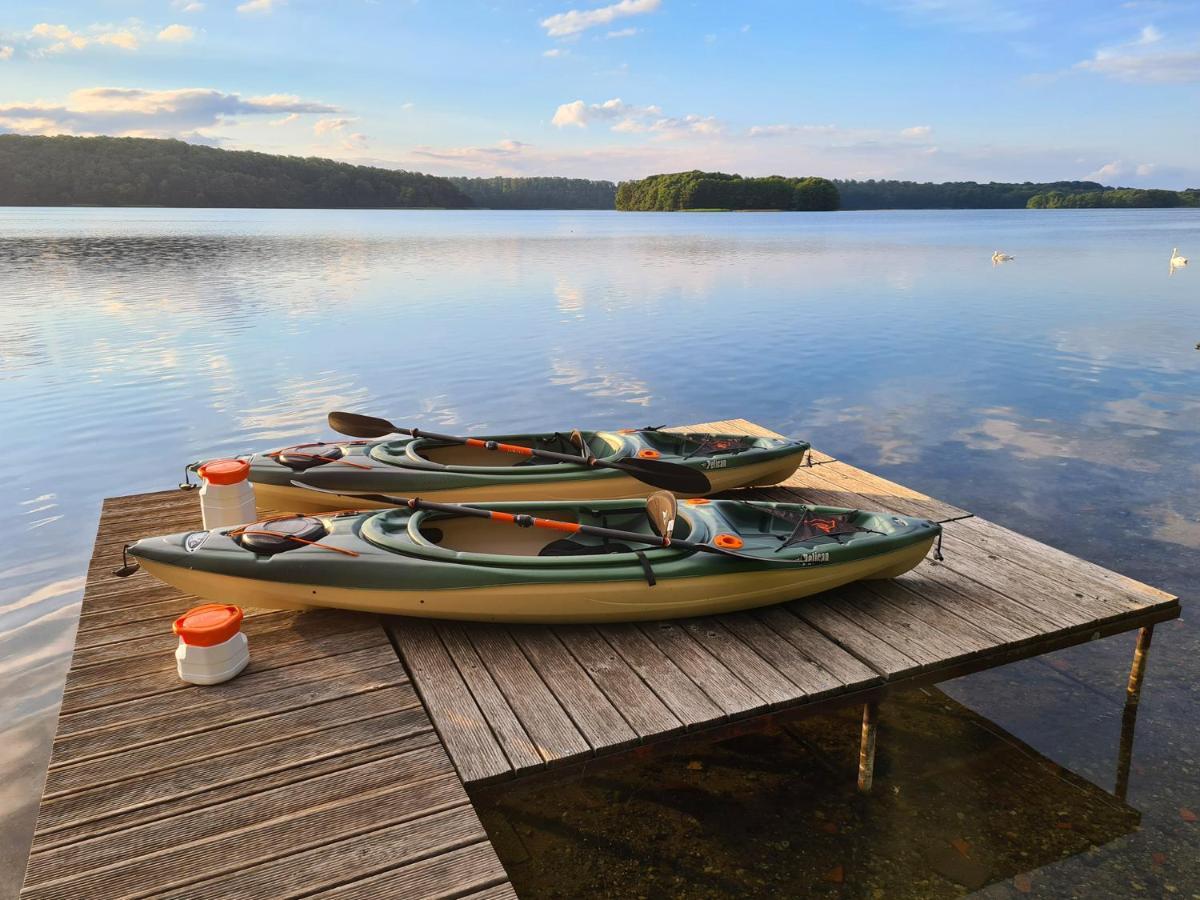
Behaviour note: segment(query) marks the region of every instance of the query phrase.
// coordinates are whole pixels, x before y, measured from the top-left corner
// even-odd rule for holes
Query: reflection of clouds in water
[[[1195,518],[1187,518],[1172,509],[1155,506],[1141,510],[1141,514],[1149,521],[1159,522],[1152,530],[1151,535],[1157,540],[1190,548],[1200,551],[1200,521]]]
[[[1143,316],[1118,323],[1108,320],[1098,323],[1081,325],[1068,331],[1059,331],[1051,336],[1054,349],[1075,363],[1083,365],[1092,373],[1099,373],[1112,368],[1123,368],[1160,373],[1195,372],[1194,346],[1179,338],[1179,321],[1167,318]]]
[[[1129,439],[1106,428],[1091,428],[1086,425],[1060,422],[1044,418],[1030,418],[1022,416],[1013,409],[1005,407],[981,410],[982,420],[958,431],[951,437],[974,450],[994,451],[1003,450],[1023,460],[1050,459],[1075,460],[1140,472],[1155,472],[1161,468],[1157,462],[1139,455]]]
[[[605,372],[600,365],[588,368],[578,361],[555,357],[551,361],[551,375],[549,380],[552,385],[568,387],[571,391],[579,391],[591,396],[616,400],[646,407],[650,406],[654,399],[647,384],[632,376],[617,372]]]
[[[1134,397],[1125,398],[1105,403],[1102,409],[1085,415],[1083,421],[1104,424],[1110,423],[1154,430],[1145,433],[1149,435],[1159,431],[1200,432],[1200,398],[1174,396],[1158,392],[1144,392]]]
[[[352,380],[337,372],[325,372],[283,381],[279,388],[277,399],[238,413],[238,426],[250,440],[271,440],[308,432],[326,430],[325,419],[328,412],[335,409],[351,409],[364,405],[369,393],[366,388],[354,386]]]
[[[554,290],[557,301],[557,308],[561,313],[572,315],[576,318],[581,318],[584,306],[583,290],[577,286],[569,284],[566,280],[559,278],[556,282]]]
[[[851,439],[875,450],[874,459],[860,462],[891,466],[915,464],[924,456],[931,437],[938,434],[937,425],[946,421],[958,411],[957,400],[946,395],[945,386],[940,380],[905,378],[889,381],[858,397],[863,401],[849,406],[843,396],[827,396],[816,399],[798,424],[800,437],[806,437],[808,429],[829,429],[838,434],[846,434],[847,442],[819,448],[828,452],[845,452]]]

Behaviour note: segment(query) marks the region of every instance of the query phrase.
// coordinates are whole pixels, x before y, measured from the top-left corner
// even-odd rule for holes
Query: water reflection
[[[433,428],[535,430],[694,422],[744,416],[1074,552],[1181,593],[1193,585],[1200,516],[1198,315],[1187,278],[1161,280],[1162,250],[1200,234],[1200,218],[1193,210],[696,216],[590,213],[9,209],[0,210],[0,404],[8,451],[0,501],[9,523],[0,551],[0,671],[15,689],[0,693],[0,777],[8,816],[0,833],[0,862],[23,859],[72,640],[80,574],[85,570],[101,498],[173,486],[185,461],[320,438],[328,407],[352,407]],[[1090,778],[1110,777],[1092,758],[1118,711],[1055,730],[1128,663],[1101,641],[1066,655],[1072,672],[1022,665],[957,681],[946,689],[1038,750]],[[1195,759],[1177,760],[1175,725],[1194,713],[1200,644],[1182,627],[1161,638],[1155,649],[1166,676],[1144,701],[1130,799],[1169,843],[1178,839],[1178,797],[1200,789]],[[859,857],[908,858],[903,830],[881,830],[846,799],[837,834],[821,832],[850,881]],[[791,831],[799,845],[833,775],[789,749],[798,771]],[[654,839],[753,873],[756,849],[735,841],[737,853],[709,846],[701,829]],[[923,717],[932,744],[961,760],[971,745],[954,715]],[[1118,839],[1093,852],[1105,870],[1142,869],[1143,848]],[[910,870],[888,864],[869,877],[889,893]],[[999,245],[1020,261],[991,271],[986,258]],[[0,897],[20,878],[15,863],[0,866]],[[738,803],[733,775],[723,775],[720,803]],[[980,795],[975,815],[988,818],[1003,799]],[[921,802],[959,805],[922,787]],[[920,825],[916,802],[895,821]],[[696,800],[690,780],[675,804]]]

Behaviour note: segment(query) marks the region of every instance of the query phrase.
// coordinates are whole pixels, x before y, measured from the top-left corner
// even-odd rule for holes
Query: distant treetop
[[[655,210],[659,211],[712,209],[826,211],[839,209],[838,190],[831,181],[818,177],[790,178],[775,176],[744,178],[740,175],[693,170],[679,173],[655,175],[635,181],[622,182],[617,187],[616,204],[617,210]]]

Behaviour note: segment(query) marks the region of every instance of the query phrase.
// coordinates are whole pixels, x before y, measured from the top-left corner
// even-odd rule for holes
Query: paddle
[[[711,483],[702,472],[683,465],[652,459],[633,458],[613,461],[600,460],[593,456],[580,435],[581,456],[572,455],[479,439],[441,434],[423,430],[402,428],[384,419],[335,410],[328,415],[329,426],[339,433],[358,438],[376,438],[395,433],[526,456],[566,463],[618,470],[652,486],[682,494],[705,494],[711,491]]]
[[[521,527],[538,527],[573,534],[588,534],[615,540],[710,553],[770,565],[813,566],[812,562],[761,557],[743,553],[717,545],[672,538],[670,532],[675,520],[670,518],[670,527],[664,525],[665,535],[654,536],[628,531],[490,510],[471,505],[452,504],[374,493],[361,493],[320,488],[298,480],[291,480],[292,485],[303,489],[372,501],[415,510],[427,510],[488,519]],[[734,535],[718,535],[717,540],[723,538],[737,540]],[[658,511],[666,505],[661,499]]]

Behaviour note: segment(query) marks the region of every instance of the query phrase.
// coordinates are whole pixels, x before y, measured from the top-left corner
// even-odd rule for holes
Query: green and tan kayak
[[[889,514],[788,504],[726,500],[692,500],[679,506],[672,543],[659,540],[643,499],[583,502],[488,503],[494,518],[477,518],[463,513],[400,508],[376,512],[284,517],[234,529],[189,532],[140,540],[128,549],[150,573],[181,590],[210,600],[252,607],[285,608],[327,607],[434,618],[541,623],[624,621],[683,617],[751,608],[807,596],[858,580],[896,577],[918,565],[940,533],[940,526],[926,520]],[[577,533],[566,538],[545,527],[513,527],[529,517],[558,521],[566,533],[581,524],[645,535],[658,545],[648,546]],[[684,544],[736,549],[737,557],[695,551]]]
[[[383,508],[386,504],[354,498],[353,493],[383,493],[450,501],[488,501],[617,499],[647,497],[655,487],[622,471],[565,463],[546,463],[478,447],[451,444],[426,437],[394,438],[368,441],[345,440],[296,446],[240,457],[248,462],[259,508],[305,512],[352,508]],[[788,478],[800,464],[809,446],[806,442],[726,434],[682,434],[650,429],[618,431],[581,432],[590,452],[603,461],[654,460],[688,467],[706,475],[713,493],[740,487],[776,484]],[[482,436],[476,439],[577,455],[581,452],[565,434],[564,433]],[[294,485],[297,480],[331,493],[320,493]]]

